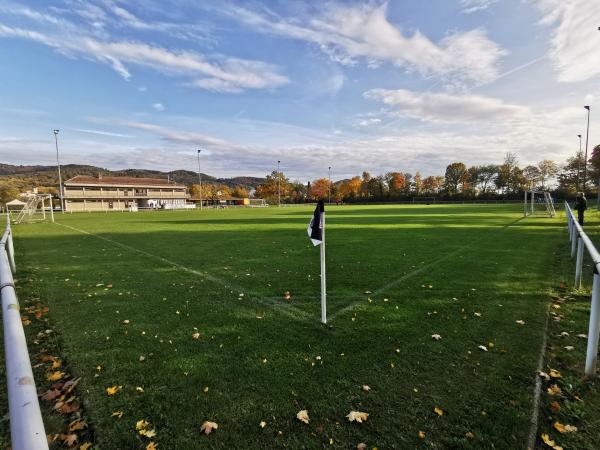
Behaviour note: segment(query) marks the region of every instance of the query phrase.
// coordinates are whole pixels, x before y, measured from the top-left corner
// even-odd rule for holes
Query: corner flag
[[[314,246],[320,245],[323,240],[323,231],[324,225],[323,221],[324,217],[324,203],[322,199],[317,204],[312,218],[309,223],[307,230],[309,236]]]
[[[324,201],[320,199],[316,207],[308,227],[307,231],[314,246],[320,245],[321,285],[321,322],[325,324],[326,322],[326,277],[325,254],[325,218]]]

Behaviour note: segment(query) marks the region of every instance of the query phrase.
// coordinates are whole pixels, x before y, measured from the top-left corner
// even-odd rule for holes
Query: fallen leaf
[[[61,367],[62,363],[63,362],[59,359],[55,359],[52,364],[51,369],[56,369],[60,367]]]
[[[85,442],[84,444],[80,445],[79,450],[87,450],[91,448],[92,446],[93,445],[89,442]]]
[[[156,450],[158,446],[158,444],[153,443],[155,442],[150,442],[146,447],[146,449],[144,450]]]
[[[144,391],[143,387],[138,386],[137,388],[136,386],[136,391],[141,392],[139,393],[144,393]]]
[[[434,411],[438,416],[442,416],[444,413],[443,409],[439,408],[440,407],[436,407],[435,406]]]
[[[56,389],[52,389],[47,391],[40,397],[44,400],[52,400],[62,395],[61,391],[60,391]]]
[[[115,386],[117,385],[110,387],[106,388],[107,395],[110,396],[111,396],[117,393],[122,387],[123,386]]]
[[[516,320],[516,323],[520,325],[524,325],[526,323],[522,320]]]
[[[358,443],[356,449],[359,450],[365,450],[367,449],[367,445],[364,443]]]
[[[471,432],[467,432],[465,435],[466,438],[470,439],[474,439],[475,437],[475,435]]]
[[[577,432],[577,427],[572,425],[564,425],[559,422],[555,422],[553,425],[554,428],[561,433],[564,433]]]
[[[139,434],[145,436],[149,438],[152,438],[156,436],[156,433],[154,429],[149,430],[145,429],[141,429],[143,430],[139,430]]]
[[[441,339],[442,338],[441,335],[437,334],[433,334],[432,336],[431,334],[431,338],[437,341]]]
[[[554,369],[551,369],[549,375],[553,378],[561,378],[561,373],[558,371]]]
[[[199,430],[207,435],[208,435],[214,430],[218,429],[218,424],[214,422],[209,421],[205,421],[201,426],[201,430]]]
[[[140,430],[147,429],[149,426],[150,425],[146,420],[142,419],[136,422],[136,430]]]
[[[570,351],[574,350],[574,346],[565,346],[564,348],[568,351]]]
[[[552,395],[557,395],[562,393],[562,391],[560,387],[558,385],[554,384],[548,388],[547,389],[548,394],[554,396]]]
[[[355,422],[361,423],[368,420],[369,413],[357,411],[350,411],[350,413],[345,417],[351,422],[357,421]]]
[[[192,338],[196,340],[199,339],[200,335],[200,333],[198,332],[196,332],[192,334]]]
[[[425,432],[421,431],[420,432],[419,430],[418,435],[420,439],[425,439],[426,435]]]
[[[541,437],[544,443],[555,450],[563,450],[563,447],[559,446],[556,442],[551,439],[550,438],[548,434],[542,434]]]
[[[550,379],[550,377],[546,372],[540,371],[539,374],[540,377],[547,381],[551,380]]]
[[[561,408],[560,404],[556,401],[554,401],[550,403],[550,407],[553,412],[555,413],[559,412]]]
[[[585,339],[587,338],[587,335],[585,334],[578,334],[577,337]]]
[[[61,435],[61,438],[66,445],[70,447],[73,447],[77,441],[78,440],[78,436],[76,434],[72,434],[64,435],[65,434]]]
[[[266,427],[267,423],[264,421],[262,421],[259,423],[259,427],[264,428]]]
[[[483,351],[487,352],[488,350],[488,348],[487,347],[483,345],[480,345],[477,347]]]
[[[370,386],[366,385],[362,385],[362,390],[366,392],[370,391],[371,390]]]
[[[70,423],[67,429],[71,432],[75,431],[82,430],[88,427],[87,423],[82,419],[77,419]]]
[[[46,376],[47,380],[52,382],[57,381],[61,379],[65,376],[65,373],[60,371],[54,371],[56,372],[48,373]]]
[[[302,422],[306,424],[308,424],[310,419],[309,418],[308,414],[308,410],[302,410],[297,413],[296,418]]]
[[[117,411],[116,411],[111,414],[111,417],[115,417],[122,418],[123,414],[123,411],[121,410]]]

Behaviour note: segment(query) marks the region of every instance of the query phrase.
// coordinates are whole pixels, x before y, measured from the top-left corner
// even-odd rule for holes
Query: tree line
[[[561,197],[568,197],[583,189],[584,171],[586,175],[585,191],[589,194],[596,191],[600,174],[600,145],[594,148],[587,162],[583,155],[578,153],[570,157],[560,167],[555,161],[545,159],[534,165],[520,166],[517,156],[513,153],[507,153],[502,164],[492,164],[468,167],[462,162],[453,162],[447,165],[444,175],[430,175],[424,176],[418,171],[413,174],[407,172],[393,171],[378,175],[372,175],[366,171],[359,176],[333,182],[325,178],[316,179],[307,183],[292,181],[282,172],[274,171],[266,176],[266,180],[255,189],[254,197],[266,199],[271,204],[278,202],[279,196],[282,203],[302,203],[322,199],[334,202],[409,201],[416,197],[435,197],[440,200],[499,199],[521,199],[526,189],[547,190]]]

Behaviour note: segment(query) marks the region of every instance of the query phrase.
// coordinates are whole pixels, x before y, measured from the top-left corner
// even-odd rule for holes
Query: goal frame
[[[554,202],[549,191],[529,190],[524,193],[524,217],[533,216],[540,216],[555,217],[556,214],[554,206]]]

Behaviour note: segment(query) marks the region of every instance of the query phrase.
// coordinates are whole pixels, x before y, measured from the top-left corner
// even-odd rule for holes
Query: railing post
[[[590,317],[588,333],[588,341],[585,368],[585,375],[588,377],[593,377],[595,373],[598,355],[598,344],[600,328],[600,277],[596,267],[594,271]]]
[[[576,249],[576,245],[579,237],[576,229],[575,232],[573,234],[573,238],[571,242],[571,257],[575,256]]]
[[[578,237],[577,242],[577,254],[576,265],[575,282],[574,286],[576,290],[581,288],[581,279],[583,263],[584,251],[584,245],[582,237]]]

